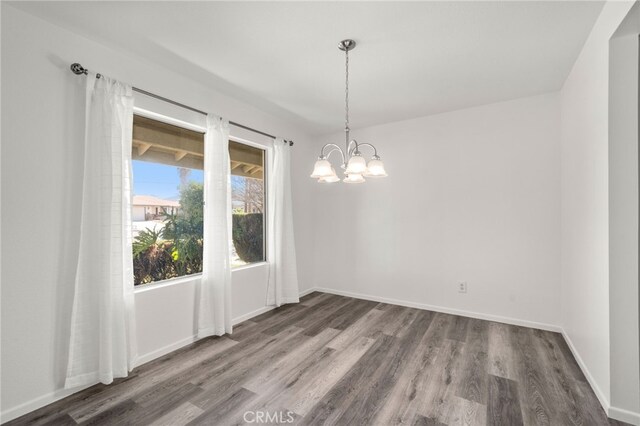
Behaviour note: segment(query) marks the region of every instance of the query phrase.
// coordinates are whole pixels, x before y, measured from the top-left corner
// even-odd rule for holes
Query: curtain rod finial
[[[77,75],[86,74],[88,73],[88,70],[84,68],[81,64],[77,63],[72,63],[74,64],[71,64],[70,68],[73,73]]]

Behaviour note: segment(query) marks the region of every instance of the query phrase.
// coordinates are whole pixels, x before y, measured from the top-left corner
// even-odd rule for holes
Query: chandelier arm
[[[356,145],[358,146],[356,147],[362,147],[367,146],[374,150],[374,157],[378,157],[377,152],[377,150],[374,145],[373,145],[369,143],[361,143]]]
[[[345,163],[345,157],[343,151],[343,150],[338,147],[334,148],[325,155],[325,156],[327,160],[329,159],[331,154],[336,151],[340,153],[342,160],[342,164],[340,165],[344,165]]]
[[[354,139],[348,143],[347,149],[347,153],[350,158],[355,152],[359,152],[359,150],[358,148],[360,144]],[[352,149],[351,146],[353,144],[355,145]]]
[[[344,152],[338,145],[331,143],[327,143],[322,147],[321,154],[321,158],[329,158],[329,155],[335,151],[339,151],[342,159],[342,164],[345,164],[345,156]],[[326,147],[333,147],[333,149],[326,154],[324,152]]]

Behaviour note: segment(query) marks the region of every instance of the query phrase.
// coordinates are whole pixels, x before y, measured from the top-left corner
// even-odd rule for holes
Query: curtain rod
[[[137,92],[163,101],[177,106],[203,115],[208,115],[208,113],[170,99],[161,96],[136,87],[132,87],[132,90]],[[264,132],[233,121],[229,121],[229,124],[276,140],[276,137]],[[69,67],[73,73],[77,75],[88,75],[88,70],[78,63],[74,63]],[[293,146],[294,142],[285,140],[285,142],[289,144],[289,146]],[[95,77],[102,78],[101,74],[97,73]]]

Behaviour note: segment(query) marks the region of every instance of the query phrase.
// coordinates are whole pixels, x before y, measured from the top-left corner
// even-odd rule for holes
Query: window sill
[[[185,276],[140,285],[134,287],[134,293],[140,293],[160,288],[183,284],[193,281],[200,280],[202,276],[202,273]],[[258,267],[268,265],[268,261],[262,261],[236,267],[231,269],[232,274],[237,271],[241,271]]]
[[[188,282],[200,280],[203,274],[199,273],[186,276],[169,279],[146,284],[139,285],[134,287],[134,293],[140,293],[160,288],[167,287],[175,285],[184,284]]]
[[[240,271],[257,267],[268,265],[268,261],[263,261],[261,262],[255,262],[250,264],[238,266],[231,269],[232,273],[236,271]]]

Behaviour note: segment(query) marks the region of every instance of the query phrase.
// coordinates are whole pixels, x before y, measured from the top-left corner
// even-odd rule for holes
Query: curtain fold
[[[99,79],[94,75],[88,75],[86,83],[86,94],[83,192],[79,252],[76,271],[70,340],[65,389],[100,382],[108,384],[118,377],[126,377],[133,368],[137,357],[135,322],[131,222],[131,165],[133,102],[132,87],[103,76]]]
[[[268,245],[267,251],[269,264],[269,273],[267,291],[267,304],[279,306],[283,304],[299,302],[299,295],[294,237],[290,169],[290,147],[283,139],[278,138],[274,140],[273,158],[271,172],[269,176],[267,213],[268,225],[267,231]]]
[[[230,179],[229,137],[229,122],[218,117],[208,114],[204,151],[204,204],[203,261],[203,272],[198,297],[197,338],[232,333],[231,314],[231,281],[230,252],[232,219]]]

